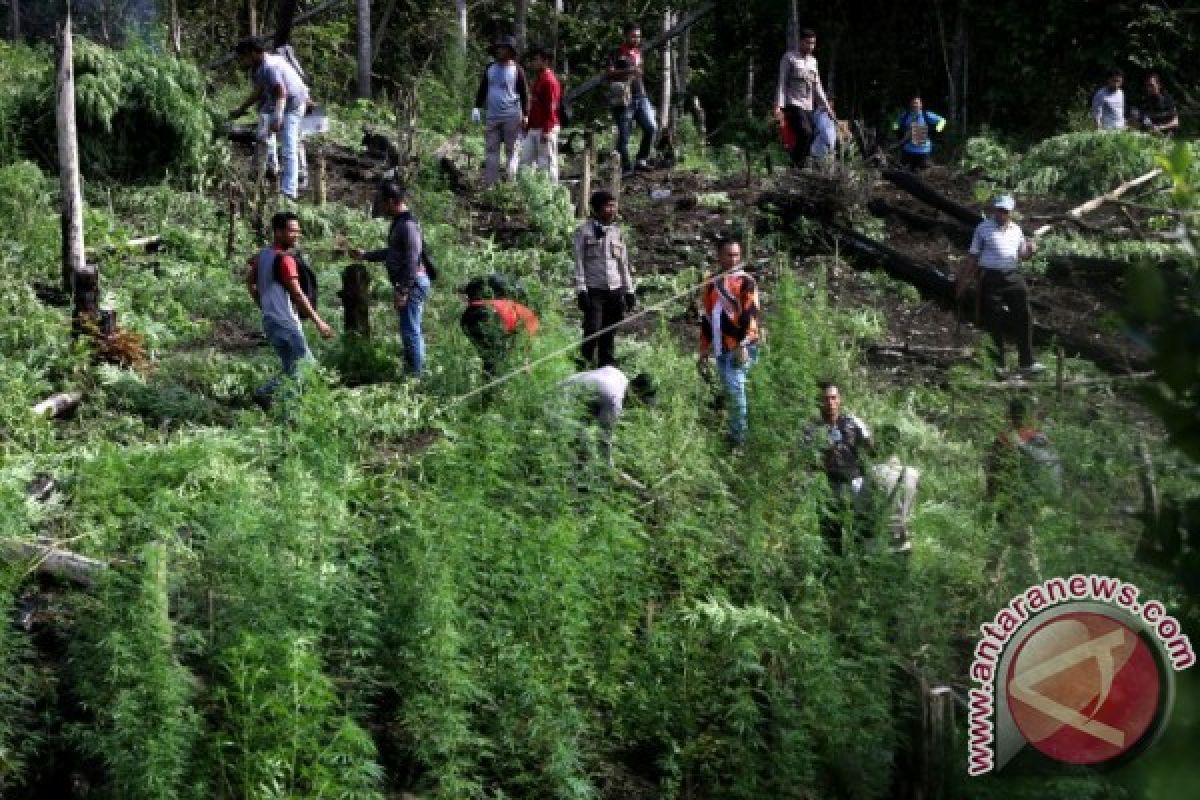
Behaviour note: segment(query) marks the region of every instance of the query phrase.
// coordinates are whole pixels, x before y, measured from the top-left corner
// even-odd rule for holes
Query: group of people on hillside
[[[1128,114],[1124,90],[1124,72],[1119,69],[1113,69],[1108,74],[1106,84],[1094,93],[1090,106],[1090,114],[1098,130],[1136,129],[1168,137],[1174,135],[1180,125],[1178,110],[1172,97],[1163,91],[1161,77],[1153,72],[1146,75],[1144,85],[1144,94],[1138,107],[1130,108]]]

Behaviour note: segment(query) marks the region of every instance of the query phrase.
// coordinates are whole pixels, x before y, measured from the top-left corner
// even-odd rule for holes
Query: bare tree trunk
[[[182,51],[181,28],[178,6],[178,0],[169,0],[168,15],[169,39],[173,54],[178,58]],[[11,0],[14,4],[17,0]]]
[[[752,56],[748,64],[746,88],[744,101],[748,113],[751,113],[753,106],[755,82],[755,63]]]
[[[663,48],[661,66],[662,76],[659,111],[660,116],[659,131],[660,137],[664,135],[673,120],[673,116],[671,112],[672,88],[672,48],[669,44]],[[669,9],[664,12],[663,23],[663,31],[670,30],[674,23],[675,17],[673,10]]]
[[[455,0],[455,6],[460,48],[463,53],[467,53],[469,39],[468,18],[468,11],[467,0]]]
[[[516,0],[515,4],[514,27],[514,35],[517,41],[518,49],[521,53],[526,49],[528,14],[528,0]]]
[[[64,290],[70,292],[74,285],[74,276],[86,271],[85,258],[82,197],[76,124],[71,19],[69,10],[61,34],[57,87],[57,108],[56,123],[62,203],[62,277]]]
[[[594,140],[595,134],[593,130],[587,129],[584,136],[585,141],[580,188],[580,193],[577,211],[577,216],[581,219],[587,219],[589,212],[589,205],[591,192],[595,144]]]
[[[371,338],[370,321],[370,289],[371,277],[365,265],[357,263],[345,267],[342,272],[342,288],[338,295],[343,304],[344,314],[344,332],[353,333],[367,339]]]
[[[397,5],[397,0],[389,0],[387,5],[374,32],[371,50],[371,59],[372,65],[377,60],[383,43],[386,36],[387,28]]]
[[[247,0],[246,5],[246,16],[248,28],[248,35],[254,37],[258,35],[258,23],[257,4],[256,0]]]
[[[560,19],[564,11],[563,4],[563,0],[554,0],[554,11],[552,19],[551,44],[550,47],[555,60],[555,67],[559,74],[560,79],[565,79],[567,72],[567,67],[565,53],[560,62],[559,57],[559,33]]]
[[[787,45],[789,50],[798,48],[799,42],[799,32],[800,28],[798,6],[798,0],[791,0],[790,7],[790,14],[788,28],[788,38]]]
[[[275,48],[288,44],[296,17],[297,5],[297,0],[281,0],[278,11],[276,30],[274,36],[273,44]]]
[[[18,42],[21,38],[20,11],[20,0],[10,0],[9,5],[9,34],[11,41]]]
[[[371,70],[372,52],[371,29],[371,0],[356,0],[357,14],[357,74],[356,99],[370,99],[372,95],[371,86]]]
[[[686,96],[690,79],[690,27],[680,35],[679,40],[675,72],[676,92],[681,98]]]

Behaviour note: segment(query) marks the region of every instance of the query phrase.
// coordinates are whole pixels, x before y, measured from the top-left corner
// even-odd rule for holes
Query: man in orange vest
[[[719,274],[704,283],[700,298],[701,321],[698,366],[703,374],[709,374],[709,357],[714,355],[719,376],[730,401],[729,418],[729,438],[736,449],[744,444],[747,432],[746,382],[749,370],[757,359],[759,346],[759,298],[755,279],[743,270],[741,241],[731,237],[718,241]]]
[[[469,282],[463,290],[467,297],[468,304],[460,319],[461,328],[475,346],[483,362],[485,376],[489,381],[497,376],[517,337],[522,332],[529,336],[535,335],[539,326],[538,318],[532,310],[507,296],[507,282],[500,276],[493,275],[486,279],[477,278]]]

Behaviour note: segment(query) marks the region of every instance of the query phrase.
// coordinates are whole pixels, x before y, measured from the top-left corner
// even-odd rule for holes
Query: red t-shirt
[[[278,261],[278,268],[275,276],[276,280],[285,285],[292,279],[299,280],[299,272],[297,264],[293,256],[285,252]],[[274,247],[275,252],[281,252],[280,248]]]
[[[561,84],[551,69],[545,68],[535,80],[532,88],[530,108],[528,116],[528,125],[530,129],[535,129],[547,132],[560,127],[560,122],[557,111],[561,96]]]

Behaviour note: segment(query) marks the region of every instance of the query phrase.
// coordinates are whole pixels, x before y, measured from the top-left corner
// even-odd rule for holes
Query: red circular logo
[[[1046,756],[1065,763],[1088,765],[1109,761],[1133,750],[1152,730],[1164,693],[1159,664],[1152,650],[1134,630],[1115,618],[1092,612],[1071,612],[1044,623],[1022,642],[1010,664],[1005,685],[1008,705],[1016,726],[1027,741]]]

